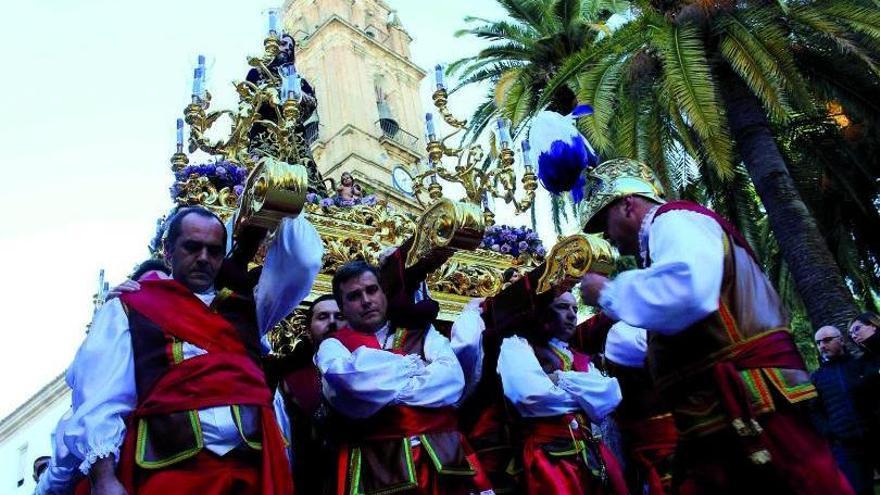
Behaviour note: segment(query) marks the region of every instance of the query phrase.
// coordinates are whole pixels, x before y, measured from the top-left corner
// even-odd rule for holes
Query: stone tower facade
[[[349,171],[359,183],[372,189],[396,206],[411,210],[417,209],[416,202],[392,186],[392,171],[398,164],[410,168],[424,157],[423,116],[418,87],[426,72],[411,62],[409,47],[411,38],[387,4],[381,0],[288,0],[283,7],[284,29],[293,35],[297,43],[297,68],[316,90],[319,122],[307,126],[307,137],[313,138],[312,150],[321,174],[338,181],[342,172]]]

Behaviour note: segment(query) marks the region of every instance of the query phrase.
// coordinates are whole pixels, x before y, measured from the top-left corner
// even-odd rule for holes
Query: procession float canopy
[[[232,82],[239,101],[236,109],[212,109],[212,97],[205,86],[206,60],[201,55],[194,69],[192,98],[177,123],[177,147],[170,161],[175,180],[170,192],[176,207],[200,205],[218,214],[224,221],[231,222],[234,240],[249,228],[265,229],[270,234],[283,217],[294,217],[304,212],[320,234],[324,248],[323,266],[305,303],[331,291],[331,279],[338,266],[360,259],[378,265],[393,251],[401,251],[401,268],[419,271],[429,296],[439,303],[439,322],[451,322],[472,298],[496,296],[508,285],[502,277],[512,267],[532,278],[541,291],[570,288],[574,280],[588,270],[613,258],[611,247],[598,237],[579,234],[558,240],[548,255],[537,233],[528,228],[496,225],[488,200],[494,197],[521,214],[532,208],[538,183],[525,143],[519,175],[508,123],[501,119],[486,149],[475,143],[458,147],[447,143],[466,128],[467,121],[455,118],[447,107],[448,95],[441,66],[437,66],[433,105],[452,132],[440,137],[432,114],[426,114],[426,162],[409,165],[415,211],[392,207],[387,199],[350,184],[338,186],[320,176],[305,135],[309,96],[304,96],[301,79],[293,63],[277,64],[283,41],[277,11],[271,11],[262,55],[246,57],[250,72],[246,80]],[[275,353],[289,353],[304,328],[304,313],[300,308],[269,334]],[[154,256],[161,256],[162,218],[151,246]],[[211,158],[201,163],[190,163],[191,155],[199,150]],[[463,198],[447,198],[447,189],[464,190]],[[251,269],[261,265],[261,249],[250,260]],[[228,136],[212,139],[223,126],[228,126]]]

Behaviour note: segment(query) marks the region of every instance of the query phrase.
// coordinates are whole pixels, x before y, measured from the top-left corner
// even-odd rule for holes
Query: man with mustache
[[[627,158],[606,161],[591,171],[595,182],[582,211],[585,232],[605,232],[623,254],[637,256],[642,268],[621,272],[614,280],[588,273],[580,283],[585,304],[601,306],[604,314],[633,326],[648,329],[647,364],[658,393],[669,405],[680,434],[673,488],[684,494],[738,494],[743,493],[812,494],[850,494],[854,493],[835,463],[827,444],[810,425],[803,404],[817,395],[790,333],[788,316],[778,296],[744,237],[726,220],[702,205],[686,201],[664,202],[661,189],[648,166]]]
[[[377,269],[364,262],[352,262],[339,268],[333,278],[333,293],[348,324],[321,343],[315,361],[322,375],[324,396],[336,413],[334,430],[340,437],[337,484],[338,493],[388,493],[464,495],[474,493],[493,493],[475,456],[457,427],[456,403],[461,399],[465,377],[448,340],[431,325],[410,328],[390,323],[398,320],[387,315],[388,301],[380,283]]]
[[[108,301],[95,315],[90,331],[68,372],[67,380],[73,391],[72,414],[59,425],[56,444],[65,447],[54,462],[79,468],[91,483],[79,486],[79,492],[97,495],[189,493],[222,494],[275,494],[292,492],[291,478],[283,442],[272,408],[272,395],[258,360],[266,348],[262,337],[306,296],[320,267],[323,248],[316,231],[303,217],[283,220],[268,250],[257,284],[249,294],[215,289],[215,280],[226,255],[226,228],[216,215],[200,207],[181,208],[168,224],[164,253],[171,266],[171,279],[156,272],[139,280],[139,289]],[[70,487],[52,485],[51,466],[41,480],[39,493],[63,492]]]

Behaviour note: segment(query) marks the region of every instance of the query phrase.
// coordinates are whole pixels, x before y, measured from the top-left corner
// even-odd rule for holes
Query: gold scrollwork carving
[[[470,203],[456,202],[443,198],[431,205],[423,214],[418,223],[413,244],[407,256],[406,264],[408,268],[416,264],[432,250],[436,248],[445,247],[456,249],[473,250],[479,245],[483,237],[485,226],[483,214],[479,206]]]
[[[287,355],[291,353],[297,341],[303,334],[306,330],[306,314],[304,309],[296,309],[293,313],[282,321],[267,334],[267,339],[273,352],[280,355]]]
[[[488,297],[494,295],[502,289],[501,272],[494,267],[483,265],[466,265],[456,260],[450,260],[438,270],[430,274],[427,280],[429,290],[471,297]]]
[[[611,245],[599,236],[587,234],[575,234],[560,240],[546,257],[544,272],[539,280],[536,292],[541,294],[555,287],[561,287],[570,288],[581,277],[588,272],[602,273],[607,275],[613,271],[617,253]]]
[[[204,176],[192,176],[179,184],[178,193],[176,200],[180,205],[200,205],[215,211],[224,221],[230,217],[234,212],[238,202],[238,196],[230,187],[224,187],[218,190],[211,182],[209,178]]]
[[[249,175],[244,191],[236,227],[237,232],[246,225],[253,225],[273,230],[284,217],[296,217],[303,210],[308,180],[308,171],[301,165],[288,163],[269,157],[263,157]]]

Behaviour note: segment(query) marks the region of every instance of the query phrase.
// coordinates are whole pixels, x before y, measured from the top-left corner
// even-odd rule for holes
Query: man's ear
[[[634,209],[635,205],[632,196],[626,196],[621,202],[621,206],[623,209],[624,217],[629,218],[634,215]]]
[[[173,249],[172,247],[168,245],[167,241],[166,241],[164,242],[163,243],[163,255],[166,261],[166,263],[170,266],[171,262],[171,258],[173,253]]]

